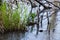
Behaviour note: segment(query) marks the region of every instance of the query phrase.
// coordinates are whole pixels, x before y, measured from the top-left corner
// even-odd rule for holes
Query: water
[[[43,28],[38,28],[40,29],[38,30],[43,29],[43,32],[38,32],[38,35],[36,35],[36,31],[37,29],[35,25],[32,32],[31,31],[31,25],[28,29],[28,32],[22,32],[24,33],[20,32],[12,32],[4,34],[0,34],[0,40],[51,40],[49,39],[54,40],[60,40],[60,12],[58,12],[57,15],[56,19],[57,19],[56,23],[57,23],[55,28],[55,32],[51,32],[50,36],[47,31],[47,19],[43,20]],[[29,8],[28,7],[28,9],[29,9]],[[34,9],[33,8],[33,10],[34,10]],[[45,14],[44,13],[44,15],[45,15]],[[44,18],[45,18],[45,17],[44,16]]]
[[[31,26],[29,27],[29,29],[28,29],[29,31],[28,32],[22,33],[21,32],[12,32],[12,33],[10,32],[11,33],[3,34],[3,35],[0,35],[0,40],[49,40],[49,36],[51,36],[51,40],[60,40],[60,36],[59,36],[60,35],[60,12],[57,13],[57,16],[56,19],[58,20],[56,22],[57,23],[55,28],[55,32],[53,33],[52,31],[50,35],[48,35],[48,32],[46,31],[46,22],[47,20],[43,20],[43,28],[42,29],[44,29],[44,31],[43,32],[38,32],[38,35],[36,35],[36,31],[37,29],[36,29],[36,26],[33,28],[33,31],[31,33],[30,30],[31,30]],[[40,29],[41,29],[41,28]]]
[[[11,33],[11,32],[6,34],[0,35],[0,40],[47,40],[47,34],[44,30],[44,32],[39,32],[38,36],[37,34],[36,36],[36,29],[34,27],[33,32],[27,31],[29,32],[24,33],[16,32]]]
[[[60,15],[59,17],[60,13],[59,11],[57,14],[56,20],[57,18],[58,20],[56,22],[57,24],[55,28],[55,32],[54,33],[52,32],[51,31],[51,35],[48,35],[48,32],[46,31],[46,26],[44,26],[45,24],[43,26],[42,30],[43,29],[45,29],[43,32],[38,32],[38,35],[36,35],[36,29],[37,31],[36,26],[34,27],[32,32],[30,32],[31,28],[31,26],[29,27],[29,31],[24,33],[20,32],[12,32],[0,35],[0,40],[49,40],[49,36],[50,36],[51,36],[51,40],[60,40],[60,35],[59,37],[60,33]],[[46,23],[46,20],[45,21]]]

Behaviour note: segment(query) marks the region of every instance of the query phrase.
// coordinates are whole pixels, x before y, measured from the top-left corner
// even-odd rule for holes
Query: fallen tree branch
[[[37,2],[41,5],[46,9],[51,9],[53,7],[48,7],[46,6],[42,3],[37,0],[34,0]]]
[[[51,2],[50,2],[46,0],[45,1],[51,4],[60,9],[60,7],[57,6]]]

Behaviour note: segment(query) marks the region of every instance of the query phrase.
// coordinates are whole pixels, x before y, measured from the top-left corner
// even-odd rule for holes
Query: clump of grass
[[[36,15],[37,14],[33,13],[27,15],[27,7],[25,6],[24,5],[23,10],[20,8],[20,4],[18,2],[18,8],[15,8],[14,10],[10,7],[12,6],[8,6],[8,10],[7,7],[7,5],[5,1],[0,7],[2,14],[2,20],[3,18],[2,22],[3,20],[4,29],[7,30],[17,30],[15,29],[19,30],[20,29],[25,30],[26,28],[27,23],[28,21],[29,23],[28,18],[31,18],[32,22],[33,21]],[[21,12],[21,10],[22,10],[22,11]]]
[[[30,16],[33,21],[36,16],[36,13],[31,13]]]
[[[27,8],[24,8],[24,11],[22,16],[20,16],[22,13],[22,11],[18,11],[22,9],[19,7],[21,5],[18,4],[18,8],[13,11],[12,12],[10,7],[9,6],[7,10],[7,6],[6,2],[4,2],[1,7],[2,16],[4,28],[6,30],[11,30],[20,29],[25,30],[26,26],[27,18],[28,18],[26,14],[27,14]],[[20,19],[24,18],[23,19],[23,20]]]
[[[6,13],[6,2],[4,2],[1,7],[1,9],[3,20],[5,26],[7,27],[9,25],[8,22],[8,15]]]
[[[29,24],[30,22],[34,23],[34,18],[36,17],[36,13],[30,13],[28,17],[27,23]]]
[[[20,20],[20,12],[19,14],[18,10],[14,10],[16,11],[12,14],[12,25],[16,28],[18,28],[18,25],[21,25],[19,24]]]

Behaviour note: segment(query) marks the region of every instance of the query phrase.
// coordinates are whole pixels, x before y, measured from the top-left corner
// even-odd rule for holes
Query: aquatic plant
[[[4,23],[4,27],[7,28],[9,25],[9,16],[7,15],[6,6],[6,2],[4,2],[1,7],[2,17]]]
[[[3,21],[4,28],[5,30],[10,30],[10,29],[13,30],[13,29],[15,30],[15,29],[24,29],[27,21],[27,15],[26,15],[27,14],[27,8],[25,8],[23,9],[24,10],[23,13],[22,12],[20,7],[20,4],[18,4],[18,8],[13,10],[11,9],[11,6],[8,6],[8,9],[7,9],[7,5],[5,1],[0,8],[2,13],[2,19],[3,19],[2,21]],[[22,16],[20,16],[21,14]],[[21,20],[23,18],[23,20]],[[23,15],[22,14],[23,14]]]

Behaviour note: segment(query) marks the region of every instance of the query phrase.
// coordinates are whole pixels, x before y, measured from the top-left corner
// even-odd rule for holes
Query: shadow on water
[[[24,39],[25,33],[17,32],[13,32],[11,33],[12,32],[5,34],[0,34],[0,40],[21,40],[23,37]]]

